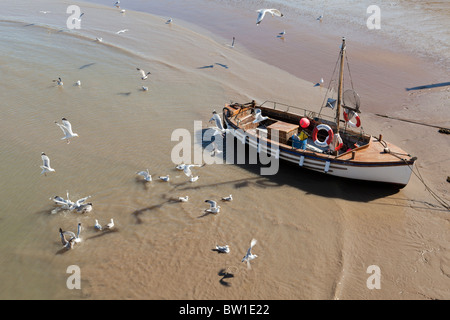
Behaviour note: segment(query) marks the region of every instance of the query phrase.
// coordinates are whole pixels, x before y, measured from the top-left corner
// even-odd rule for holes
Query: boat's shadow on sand
[[[342,178],[336,177],[302,168],[295,164],[283,160],[279,160],[279,168],[275,175],[261,175],[261,168],[270,166],[270,163],[266,166],[259,164],[249,164],[248,153],[248,146],[246,146],[246,154],[245,161],[237,161],[236,156],[236,145],[242,143],[235,140],[234,147],[235,145],[234,159],[229,159],[225,147],[222,154],[224,163],[227,158],[227,160],[235,165],[259,176],[253,179],[236,179],[226,183],[234,184],[236,188],[242,188],[249,184],[255,184],[263,188],[275,188],[283,186],[290,186],[298,189],[308,194],[312,194],[328,198],[336,198],[359,202],[367,202],[395,194],[399,192],[399,187],[383,183],[371,182]],[[204,149],[211,143],[208,141],[201,144]]]

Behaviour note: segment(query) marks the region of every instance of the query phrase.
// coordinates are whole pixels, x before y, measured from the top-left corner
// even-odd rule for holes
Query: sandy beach
[[[0,223],[0,299],[52,299],[277,300],[363,300],[450,299],[449,209],[444,206],[449,203],[450,136],[439,133],[437,127],[450,128],[448,71],[450,67],[445,41],[430,39],[429,54],[388,29],[397,27],[389,18],[402,16],[396,9],[403,2],[391,0],[392,12],[384,6],[386,29],[378,34],[357,26],[359,21],[344,25],[341,20],[353,12],[345,6],[335,12],[335,19],[319,22],[312,2],[305,2],[305,10],[293,7],[290,0],[281,6],[284,18],[266,16],[260,26],[255,25],[257,9],[277,2],[254,1],[241,5],[236,1],[135,1],[122,2],[120,10],[108,0],[81,2],[48,0],[38,2],[21,0],[7,5],[0,17],[0,68],[1,78],[0,137],[2,169]],[[327,84],[336,62],[342,35],[346,37],[353,85],[361,97],[363,131],[386,139],[419,158],[408,186],[399,190],[342,180],[283,165],[275,176],[261,176],[256,165],[208,165],[194,171],[201,178],[193,183],[175,167],[170,154],[176,143],[170,139],[175,129],[186,129],[195,137],[195,121],[208,128],[212,110],[220,110],[226,103],[273,100],[290,105],[319,109],[326,91],[315,85],[322,77]],[[94,211],[84,214],[64,211],[53,214],[52,196],[65,196],[68,191],[72,200],[90,195]],[[75,231],[78,222],[82,224],[81,243],[68,252],[62,251],[58,228]],[[415,34],[422,37],[435,26],[429,23],[435,15],[449,17],[450,7],[438,1],[423,18],[423,25]],[[219,199],[233,193],[233,202],[221,203],[221,213],[204,216],[205,199]],[[67,6],[76,4],[82,10],[81,29],[67,29]],[[79,136],[66,143],[54,122],[66,116]],[[66,284],[68,265],[81,267],[81,289],[69,290]],[[367,289],[368,266],[377,265],[381,271],[381,289]],[[253,238],[259,240],[253,249],[257,256],[250,270],[241,261]],[[56,171],[40,176],[41,151],[48,154]],[[104,225],[114,218],[115,230],[102,233],[94,229],[95,218]],[[146,184],[135,172],[149,168],[154,180]],[[217,253],[215,246],[229,244],[229,254]],[[152,72],[147,80],[141,80],[137,68]],[[171,175],[168,184],[157,180],[162,175]],[[52,80],[61,77],[65,85],[59,88]],[[188,194],[188,203],[173,201]],[[415,121],[421,125],[392,118]],[[277,37],[285,29],[285,38]]]

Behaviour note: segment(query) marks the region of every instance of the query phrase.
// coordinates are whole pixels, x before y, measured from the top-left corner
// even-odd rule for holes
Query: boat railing
[[[267,108],[271,108],[275,110],[292,113],[300,116],[304,116],[313,119],[317,117],[318,115],[316,112],[299,107],[295,106],[288,105],[283,103],[267,100],[260,105],[260,106],[264,106],[265,104],[269,105],[269,106],[265,106]],[[330,116],[322,115],[321,116],[321,117],[330,121],[333,122],[335,121],[335,118]],[[272,103],[272,107],[270,107],[270,103],[271,105]]]

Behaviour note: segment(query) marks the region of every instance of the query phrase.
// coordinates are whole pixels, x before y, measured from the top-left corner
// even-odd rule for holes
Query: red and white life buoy
[[[320,124],[316,126],[313,131],[313,136],[312,138],[315,144],[320,147],[327,147],[333,141],[333,137],[334,135],[332,130],[328,125],[324,124]],[[328,134],[327,138],[323,141],[319,141],[317,137],[319,130],[325,130],[329,133]]]
[[[352,122],[349,117],[349,113],[348,109],[344,109],[343,113],[344,119],[348,125],[355,128],[356,127],[360,127],[361,125],[361,123],[360,118],[356,112],[352,111],[349,111],[355,116],[356,122],[357,123]]]

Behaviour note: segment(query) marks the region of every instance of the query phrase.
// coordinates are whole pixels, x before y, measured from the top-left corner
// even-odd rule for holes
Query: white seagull
[[[74,203],[69,199],[69,195],[68,191],[66,191],[67,199],[68,200],[66,200],[59,196],[54,196],[56,197],[50,199],[56,202],[54,203],[60,205],[62,209],[69,210],[73,207]]]
[[[142,86],[142,90],[144,91],[148,91],[148,87],[144,86]]]
[[[213,141],[212,144],[213,145],[213,149],[210,154],[212,156],[214,156],[218,154],[221,154],[223,151],[218,148],[217,144]]]
[[[58,79],[52,81],[55,82],[57,82],[55,83],[59,86],[63,86],[63,82],[60,76]]]
[[[284,29],[283,31],[279,33],[280,37],[284,36],[286,33],[286,32]]]
[[[39,12],[44,14],[51,13],[51,11],[39,11]]]
[[[43,165],[39,167],[42,169],[41,174],[44,174],[46,177],[46,173],[49,172],[53,172],[56,170],[50,167],[50,160],[48,156],[43,152],[42,151],[41,156],[43,163]]]
[[[116,1],[115,4],[116,8],[120,8],[120,1]]]
[[[101,42],[103,42],[103,38],[101,37],[96,37],[96,41]]]
[[[176,169],[182,171],[180,170],[184,170],[185,164],[183,163],[178,165],[177,164]]]
[[[81,21],[81,17],[85,14],[83,13],[81,13],[79,17],[79,18],[76,19],[80,22]]]
[[[170,180],[169,175],[165,176],[159,176],[159,179],[163,181],[168,182]]]
[[[106,229],[112,229],[114,226],[114,222],[112,218],[111,219],[110,223],[109,223],[106,225],[105,226]]]
[[[202,167],[206,165],[204,164],[199,165],[193,164],[188,164],[190,165],[185,165],[183,169],[184,172],[186,176],[191,177],[192,177],[193,174],[192,173],[191,168],[194,167]]]
[[[166,24],[171,24],[173,20],[174,19],[170,18],[166,21]]]
[[[98,230],[102,230],[103,228],[98,222],[98,221],[96,218],[94,228]]]
[[[226,197],[222,197],[222,200],[225,201],[232,201],[233,199],[231,193],[230,195]]]
[[[190,197],[186,196],[184,197],[178,197],[178,200],[181,202],[187,202],[189,198]]]
[[[149,182],[152,181],[152,178],[150,174],[149,173],[148,169],[145,170],[147,171],[140,171],[135,173],[144,177],[145,181]]]
[[[76,83],[77,86],[81,86],[81,82],[79,79]]]
[[[199,178],[199,176],[194,176],[196,177],[192,176],[190,178],[190,182],[194,182],[198,180]]]
[[[142,81],[143,80],[146,80],[147,79],[149,74],[151,74],[150,72],[146,72],[143,70],[139,68],[135,68],[140,72],[141,76]]]
[[[261,10],[257,10],[258,14],[257,20],[256,24],[259,25],[263,19],[266,13],[270,13],[272,16],[273,17],[274,15],[279,17],[283,17],[283,15],[279,10],[275,9],[259,9]]]
[[[223,125],[222,120],[219,114],[214,110],[213,112],[213,116],[212,117],[209,121],[210,122],[214,121],[216,125],[216,126],[211,129],[214,129],[216,131],[215,135],[218,134],[223,134],[229,131],[227,130],[229,129],[225,129]]]
[[[263,117],[260,109],[255,109],[255,121],[254,119],[253,123],[258,123],[268,119],[270,117],[264,116]]]
[[[213,214],[220,212],[220,206],[217,206],[217,203],[215,201],[211,200],[206,200],[204,201],[210,204],[210,208],[205,210],[205,211],[211,213],[215,213]]]
[[[124,29],[117,31],[116,34],[119,34],[129,31],[128,29]]]
[[[84,213],[82,214],[86,213],[91,212],[93,208],[93,205],[90,201],[89,203],[83,204],[76,208],[77,212]]]
[[[218,250],[220,252],[225,253],[229,253],[230,251],[229,247],[228,245],[222,246],[216,245],[216,250]]]
[[[77,133],[73,133],[71,124],[66,118],[62,118],[62,124],[59,124],[59,123],[55,121],[55,122],[62,130],[65,135],[61,140],[67,139],[67,143],[70,143],[69,139],[74,137],[78,137],[78,135]]]
[[[78,200],[74,203],[73,204],[69,209],[72,210],[77,209],[77,210],[83,205],[85,201],[91,197],[92,196],[88,196],[83,198],[82,198]]]
[[[250,260],[252,260],[256,258],[257,256],[256,254],[252,254],[251,251],[253,247],[257,242],[257,240],[256,239],[252,239],[251,244],[247,251],[246,255],[243,257],[242,262],[247,262],[247,266],[249,270],[251,268],[250,264]]]

